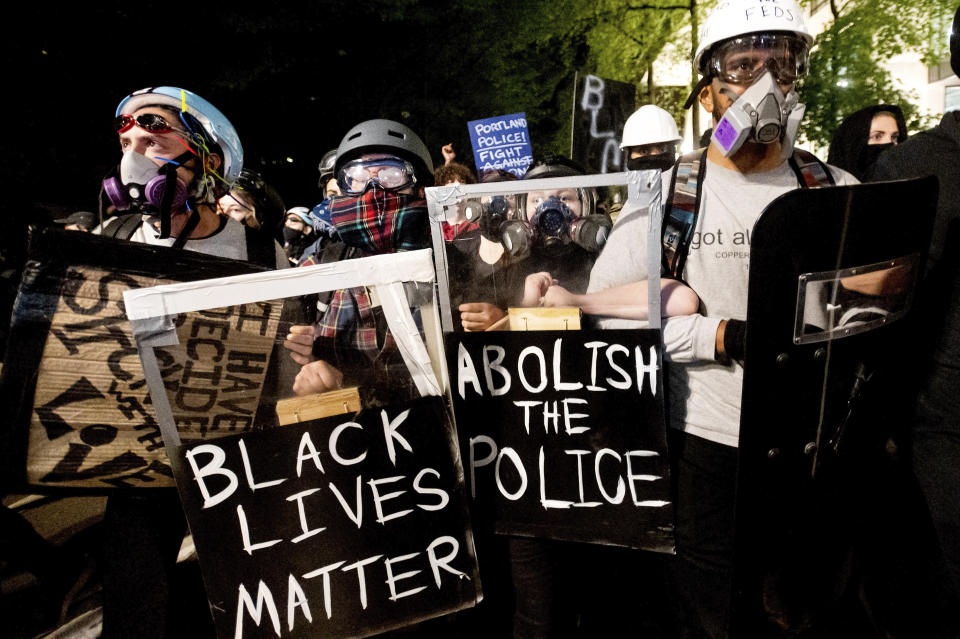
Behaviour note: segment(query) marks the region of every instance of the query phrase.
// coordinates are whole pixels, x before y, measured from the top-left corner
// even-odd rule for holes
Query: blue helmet
[[[222,177],[228,186],[233,184],[239,176],[243,165],[243,149],[235,128],[225,116],[212,104],[198,95],[184,89],[167,86],[144,88],[131,94],[122,100],[116,110],[116,116],[131,114],[141,108],[149,106],[160,106],[180,112],[185,125],[195,134],[201,135],[208,141],[218,145],[223,155]],[[194,122],[200,127],[199,132]]]

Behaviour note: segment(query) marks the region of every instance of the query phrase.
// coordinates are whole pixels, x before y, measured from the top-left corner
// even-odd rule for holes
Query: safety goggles
[[[135,116],[127,114],[121,115],[116,118],[114,123],[117,133],[123,133],[135,126],[152,133],[167,133],[175,130],[162,115],[151,113],[145,113]]]
[[[787,84],[794,82],[806,73],[809,53],[806,40],[791,34],[757,34],[732,39],[715,48],[711,54],[710,67],[713,74],[723,81],[739,84],[750,84],[765,72],[769,70],[780,83]]]
[[[359,159],[346,163],[339,171],[337,177],[337,183],[343,193],[353,195],[361,194],[369,183],[375,180],[383,189],[394,190],[413,185],[416,181],[413,165],[409,162],[395,157],[374,159]]]

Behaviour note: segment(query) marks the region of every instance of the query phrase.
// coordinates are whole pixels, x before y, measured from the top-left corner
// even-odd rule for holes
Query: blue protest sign
[[[495,169],[503,169],[522,177],[532,162],[532,151],[525,113],[522,112],[467,122],[478,174]]]

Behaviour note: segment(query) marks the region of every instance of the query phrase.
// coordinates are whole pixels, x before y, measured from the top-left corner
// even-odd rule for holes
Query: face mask
[[[860,163],[863,170],[870,168],[874,164],[875,164],[880,154],[887,150],[896,146],[895,144],[891,143],[885,144],[867,145],[862,154]]]
[[[176,164],[170,164],[165,167],[160,167],[151,159],[134,151],[126,151],[123,156],[119,168],[119,177],[114,176],[106,178],[103,182],[104,191],[114,206],[119,210],[137,209],[146,212],[156,212],[161,211],[165,194],[170,187],[174,190],[167,210],[174,210],[183,206],[187,199],[188,188],[176,175]]]
[[[798,95],[793,89],[785,97],[769,71],[763,74],[740,96],[721,81],[722,92],[734,100],[715,127],[712,140],[725,157],[732,156],[746,141],[765,144],[780,141],[784,150],[783,157],[792,154],[793,144],[805,107],[798,103]]]
[[[503,224],[507,221],[510,211],[516,209],[514,196],[496,195],[482,200],[468,200],[463,207],[463,216],[469,222],[475,222],[479,224],[480,233],[487,239],[498,243],[501,239],[501,232]]]
[[[672,167],[675,161],[675,154],[671,153],[666,153],[662,154],[656,154],[627,159],[627,169],[632,171],[653,170],[665,171]]]
[[[612,225],[610,217],[604,214],[589,215],[577,218],[569,208],[556,197],[550,197],[538,207],[529,222],[517,220],[509,221],[503,225],[500,239],[507,253],[516,258],[522,258],[534,252],[550,255],[562,254],[573,243],[590,252],[598,252],[604,245]]]
[[[331,198],[330,209],[331,218],[339,236],[346,244],[363,250],[371,254],[388,253],[401,250],[415,250],[428,247],[430,242],[429,221],[426,204],[423,200],[416,200],[410,195],[388,191],[374,181],[359,196],[339,196]]]

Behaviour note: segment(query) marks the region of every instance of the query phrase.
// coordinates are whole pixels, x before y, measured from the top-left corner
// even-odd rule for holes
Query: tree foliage
[[[922,3],[911,0],[831,0],[833,19],[824,32],[818,35],[810,59],[809,73],[799,86],[800,99],[808,106],[802,132],[808,141],[820,146],[827,146],[835,130],[846,116],[862,108],[877,104],[896,104],[903,110],[909,129],[915,130],[928,127],[931,114],[922,113],[916,105],[917,97],[899,87],[890,73],[882,66],[883,62],[906,51],[918,51],[928,64],[941,60],[946,53],[948,28],[955,9],[953,0],[926,0]]]

